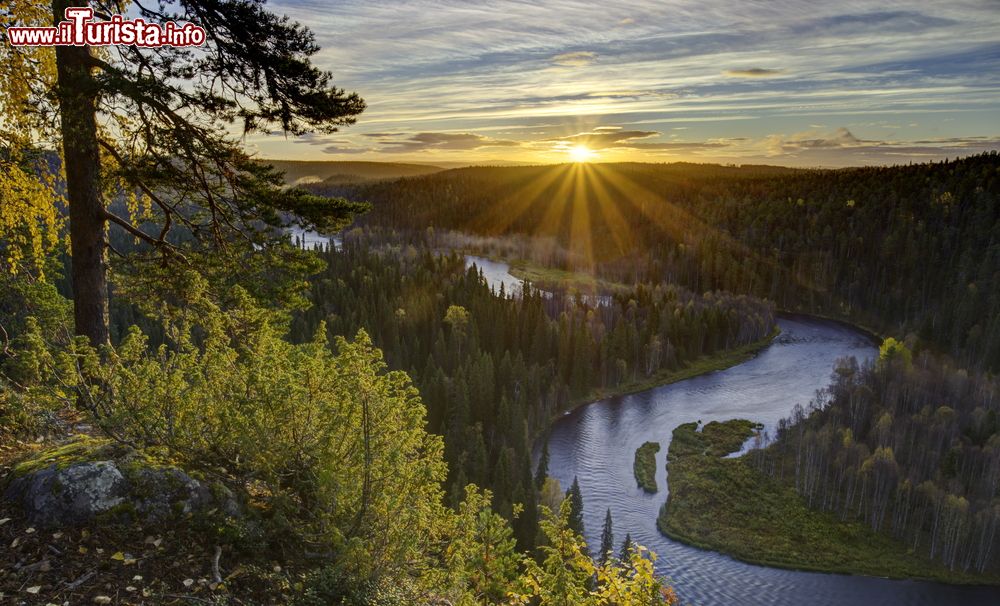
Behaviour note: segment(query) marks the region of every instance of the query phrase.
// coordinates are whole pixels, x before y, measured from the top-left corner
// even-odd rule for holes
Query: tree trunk
[[[86,336],[94,346],[109,343],[108,296],[106,277],[106,219],[100,191],[100,163],[96,119],[97,85],[91,73],[90,48],[85,46],[57,46],[56,55],[66,188],[69,207],[75,330],[77,334]],[[53,15],[56,22],[62,21],[66,7],[88,4],[72,0],[53,0]]]

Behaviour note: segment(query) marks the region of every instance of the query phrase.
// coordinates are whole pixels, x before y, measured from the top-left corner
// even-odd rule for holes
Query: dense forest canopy
[[[993,152],[947,162],[834,170],[796,170],[774,167],[677,164],[639,164],[457,169],[419,178],[353,186],[314,185],[315,190],[371,200],[376,206],[363,222],[422,233],[428,226],[489,236],[527,235],[556,241],[560,248],[545,247],[537,261],[568,268],[593,270],[612,281],[677,283],[698,292],[718,289],[770,298],[780,307],[842,316],[897,335],[913,333],[969,366],[996,369],[1000,363],[1000,223],[1000,155]]]

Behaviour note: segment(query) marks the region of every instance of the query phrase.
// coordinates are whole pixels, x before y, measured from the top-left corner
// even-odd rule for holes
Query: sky
[[[905,163],[957,157],[1000,148],[1000,0],[697,1],[573,2],[567,0],[497,1],[383,1],[270,0],[269,7],[309,26],[322,49],[313,62],[333,73],[335,86],[359,93],[369,105],[356,124],[331,135],[294,137],[277,134],[249,138],[247,144],[264,158],[482,164],[513,162],[546,163],[585,159],[600,161],[762,163],[796,166],[838,166]]]

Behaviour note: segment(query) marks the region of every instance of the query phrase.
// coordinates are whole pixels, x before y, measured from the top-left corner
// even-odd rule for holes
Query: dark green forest
[[[536,471],[532,466],[532,444],[554,416],[576,403],[588,402],[597,390],[615,392],[634,383],[686,367],[697,359],[765,340],[775,328],[772,306],[756,299],[720,293],[696,295],[677,286],[639,286],[629,292],[614,295],[609,305],[592,306],[573,298],[543,294],[529,286],[522,296],[493,291],[473,265],[467,269],[463,256],[409,247],[403,250],[383,247],[363,233],[352,233],[341,250],[330,248],[320,254],[327,268],[312,279],[311,306],[292,317],[290,336],[293,341],[309,340],[322,321],[331,337],[365,329],[384,353],[391,367],[406,370],[417,386],[428,409],[428,431],[444,436],[451,500],[458,503],[468,482],[493,489],[497,510],[510,518],[514,504],[521,503],[526,509],[514,522],[520,544],[530,548],[535,538],[537,490]]]
[[[612,165],[459,169],[422,177],[353,187],[313,185],[315,192],[340,193],[374,202],[375,208],[360,221],[428,237],[427,228],[468,232],[484,236],[528,235],[544,241],[514,253],[554,267],[594,270],[600,276],[619,282],[676,283],[697,292],[717,290],[756,295],[774,301],[779,309],[810,311],[845,318],[900,337],[911,333],[968,367],[998,369],[1000,358],[1000,155],[993,152],[952,161],[903,166],[854,168],[838,170],[799,170],[757,166],[618,164]],[[593,239],[573,238],[573,211],[586,202]]]
[[[573,271],[591,270],[614,284],[646,279],[653,284],[682,284],[694,290],[719,288],[766,297],[783,309],[803,310],[845,318],[901,338],[887,341],[888,356],[914,357],[917,362],[882,362],[870,368],[846,361],[835,372],[830,392],[782,424],[772,446],[751,456],[760,469],[790,483],[813,508],[834,511],[843,521],[860,521],[954,570],[973,573],[991,569],[995,563],[997,515],[997,385],[990,371],[996,368],[1000,313],[998,241],[1000,159],[995,153],[949,162],[887,168],[805,171],[749,167],[621,165],[588,168],[592,180],[605,183],[606,199],[590,191],[586,197],[595,234],[590,259],[575,247],[570,211],[553,221],[544,201],[576,196],[551,175],[574,168],[469,169],[339,191],[376,199],[375,208],[362,222],[394,231],[395,240],[462,246],[483,254],[502,254]],[[618,205],[628,228],[615,223],[606,205]],[[508,245],[496,244],[500,236],[529,237]],[[463,239],[447,230],[471,231],[482,237]],[[498,229],[496,218],[502,211],[512,219]],[[379,196],[386,190],[402,192],[385,201]],[[630,235],[627,240],[613,237],[616,229]]]

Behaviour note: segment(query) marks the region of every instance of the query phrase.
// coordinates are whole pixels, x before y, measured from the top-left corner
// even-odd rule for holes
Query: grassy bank
[[[634,472],[638,485],[649,493],[656,493],[658,489],[655,477],[656,469],[656,463],[655,456],[660,450],[660,444],[656,442],[645,442],[636,450],[634,464]]]
[[[644,379],[627,382],[613,388],[596,389],[587,396],[574,404],[576,406],[615,396],[639,392],[692,378],[704,374],[726,369],[749,360],[769,345],[780,332],[776,327],[773,332],[761,340],[736,348],[719,352],[693,360],[680,369],[656,373]]]
[[[696,547],[723,552],[743,561],[775,567],[900,578],[921,578],[956,583],[1000,583],[1000,578],[951,571],[937,563],[910,552],[905,545],[860,523],[845,523],[828,513],[810,509],[793,489],[759,473],[744,459],[721,458],[735,450],[754,433],[754,424],[748,421],[729,421],[725,423],[711,423],[698,433],[694,423],[676,427],[668,452],[670,495],[659,516],[658,527],[667,536]]]

